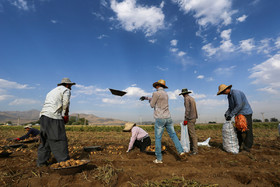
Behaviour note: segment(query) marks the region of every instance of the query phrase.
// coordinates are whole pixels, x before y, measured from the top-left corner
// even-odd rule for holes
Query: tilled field
[[[153,164],[155,156],[141,153],[137,148],[127,154],[126,152],[130,137],[130,133],[116,132],[67,132],[69,144],[70,157],[74,159],[85,159],[90,161],[83,171],[74,174],[64,175],[47,167],[36,168],[36,164],[38,143],[23,144],[25,148],[15,148],[13,154],[6,158],[0,158],[0,186],[48,186],[52,187],[57,186],[125,186],[231,186],[280,186],[280,141],[276,130],[254,129],[255,142],[253,148],[250,153],[246,152],[242,152],[236,155],[224,152],[222,149],[222,139],[221,130],[197,130],[199,141],[203,141],[211,136],[210,147],[199,147],[199,154],[194,156],[190,156],[187,161],[181,161],[176,153],[173,143],[165,132],[162,143],[167,146],[167,150],[163,157],[163,164]],[[25,132],[18,130],[14,131],[2,130],[0,133],[0,145],[7,145],[6,138],[19,136]],[[88,153],[82,149],[86,146],[102,146],[102,150]],[[152,144],[154,144],[154,132],[149,132],[152,140]],[[55,162],[54,157],[50,161]]]

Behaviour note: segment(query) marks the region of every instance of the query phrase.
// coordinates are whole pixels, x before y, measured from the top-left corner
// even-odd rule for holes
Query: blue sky
[[[244,1],[238,0],[123,0],[82,0],[0,0],[0,111],[21,111],[33,109],[41,110],[46,94],[60,82],[63,77],[67,77],[78,84],[72,88],[72,92],[70,113],[88,113],[103,117],[109,117],[137,122],[141,120],[153,120],[153,111],[147,102],[140,102],[139,97],[143,95],[151,96],[154,91],[152,84],[160,79],[164,79],[168,87],[170,109],[173,120],[182,120],[184,115],[183,98],[178,96],[182,88],[187,88],[194,93],[190,94],[196,99],[199,116],[198,122],[223,121],[223,115],[227,108],[227,100],[225,96],[216,96],[220,84],[232,84],[234,89],[238,89],[244,91],[254,111],[253,118],[263,119],[261,113],[267,118],[275,117],[279,118],[280,68],[280,0],[248,0]],[[108,88],[123,90],[128,92],[124,97],[112,96]]]

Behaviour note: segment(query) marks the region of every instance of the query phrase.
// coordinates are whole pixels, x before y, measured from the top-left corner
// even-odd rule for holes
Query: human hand
[[[15,138],[14,141],[20,141],[20,138]]]
[[[148,99],[147,98],[146,96],[145,96],[141,96],[139,100],[143,101]]]
[[[130,150],[125,151],[128,153],[129,151]]]
[[[188,123],[189,122],[185,120],[183,124],[183,125],[187,125]]]
[[[231,119],[230,115],[229,117],[228,115],[226,118],[226,121],[230,121]]]
[[[65,124],[68,123],[69,119],[69,116],[63,116],[63,119]]]

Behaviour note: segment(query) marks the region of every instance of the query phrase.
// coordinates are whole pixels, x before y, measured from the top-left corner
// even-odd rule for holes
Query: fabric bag
[[[226,121],[223,125],[222,129],[223,143],[223,149],[227,152],[233,153],[234,154],[238,154],[239,152],[239,146],[237,136],[236,130],[231,122],[232,121]]]
[[[184,151],[185,152],[189,152],[190,150],[190,143],[188,131],[188,127],[187,125],[183,125],[182,121],[180,124],[181,128],[181,140],[180,140],[182,147]]]

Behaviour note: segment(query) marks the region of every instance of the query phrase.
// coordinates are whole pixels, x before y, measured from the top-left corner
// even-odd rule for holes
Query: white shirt
[[[70,89],[66,88],[66,87],[61,85],[57,87],[52,90],[47,94],[46,99],[41,112],[40,115],[41,116],[43,115],[53,119],[62,119],[62,116],[64,116],[66,109],[69,107],[70,103],[70,98],[71,94]]]

